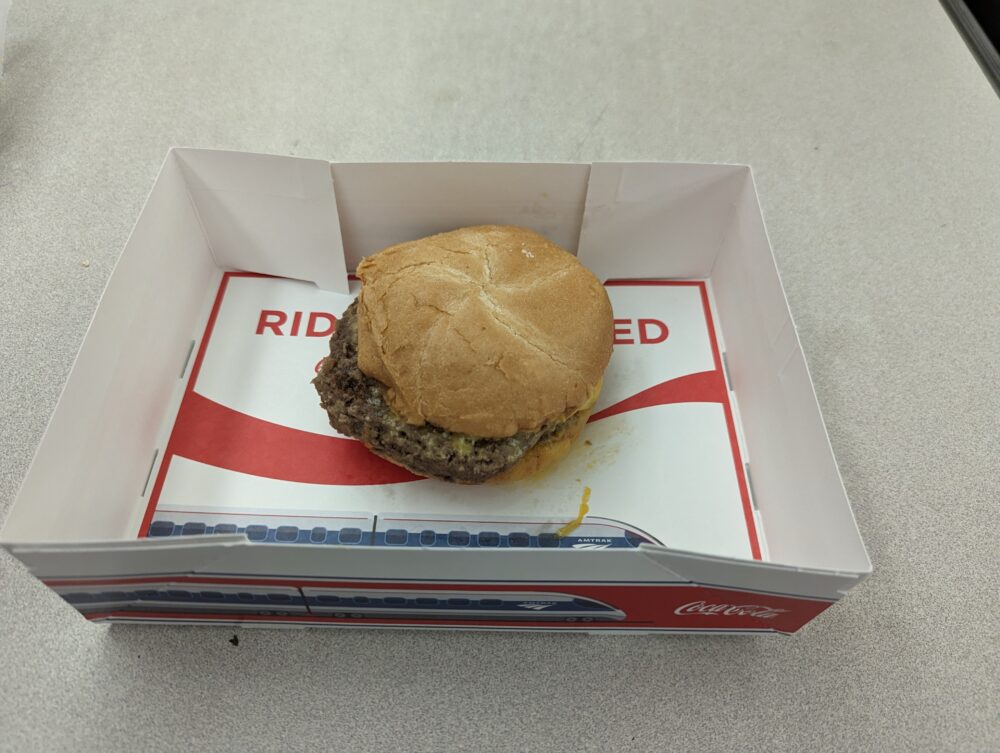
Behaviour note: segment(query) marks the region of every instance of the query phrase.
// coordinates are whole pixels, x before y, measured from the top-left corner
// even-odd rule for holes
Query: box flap
[[[342,163],[332,167],[348,268],[353,270],[361,258],[394,244],[461,227],[485,224],[517,225],[535,230],[566,249],[576,252],[590,166],[581,164],[475,163]]]
[[[737,560],[732,558],[714,557],[698,553],[667,550],[644,545],[639,548],[650,560],[665,568],[668,577],[684,579],[702,585],[746,591],[758,591],[784,596],[836,600],[867,577],[868,572],[847,572],[815,570],[767,562]]]
[[[706,278],[710,276],[720,244],[733,212],[732,205],[748,174],[747,166],[661,163],[596,163],[591,167],[579,245],[578,257],[602,279],[645,278]]]
[[[212,575],[254,578],[286,578],[438,582],[573,583],[624,583],[697,584],[717,588],[766,593],[782,596],[836,600],[864,579],[865,573],[829,572],[676,551],[642,543],[639,549],[621,548],[575,550],[440,548],[373,545],[314,546],[299,544],[252,543],[243,535],[220,535],[58,545],[34,544],[5,545],[7,549],[42,580],[146,577],[155,576]]]
[[[249,271],[310,281],[325,289],[337,292],[347,292],[347,277],[337,213],[337,204],[328,163],[320,160],[222,151],[181,148],[173,150],[183,169],[187,185],[215,260],[221,268]]]
[[[9,552],[24,563],[35,576],[41,579],[84,577],[93,578],[106,577],[184,574],[213,571],[213,562],[233,547],[253,547],[243,535],[220,535],[209,538],[161,539],[91,542],[68,544],[3,544]]]
[[[26,564],[33,574],[44,580],[144,577],[148,576],[215,575],[261,579],[286,578],[405,582],[493,582],[533,584],[578,582],[645,583],[686,582],[662,563],[640,555],[635,549],[620,548],[601,550],[499,549],[490,551],[464,548],[434,549],[355,545],[324,546],[304,544],[254,543],[240,535],[214,535],[210,536],[59,545],[30,544],[4,545],[12,554]]]

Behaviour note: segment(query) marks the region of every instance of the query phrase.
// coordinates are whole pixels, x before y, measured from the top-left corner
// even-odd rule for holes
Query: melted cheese
[[[465,435],[456,434],[452,437],[451,442],[457,453],[461,456],[466,456],[470,454],[475,442]]]

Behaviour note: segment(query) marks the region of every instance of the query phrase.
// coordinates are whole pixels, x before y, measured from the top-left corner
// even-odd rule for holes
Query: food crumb
[[[90,260],[83,260],[80,262],[80,266],[85,268],[89,267],[91,263]]]
[[[229,638],[229,642],[234,646],[238,646],[239,644],[239,640],[238,636],[234,634],[230,640]]]
[[[585,440],[584,443],[587,446],[592,446],[592,442],[588,439],[589,440]]]

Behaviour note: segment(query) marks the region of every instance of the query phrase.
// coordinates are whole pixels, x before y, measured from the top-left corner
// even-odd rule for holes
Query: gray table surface
[[[181,144],[343,160],[674,160],[747,162],[754,166],[768,226],[845,481],[877,572],[868,582],[793,638],[603,637],[333,630],[257,631],[208,628],[101,627],[88,624],[5,553],[0,555],[0,750],[401,750],[1000,751],[997,509],[1000,496],[1000,292],[1000,103],[939,6],[933,0],[592,3],[31,2],[16,0],[9,20],[6,71],[0,82],[0,517],[14,499],[107,278],[168,147]]]

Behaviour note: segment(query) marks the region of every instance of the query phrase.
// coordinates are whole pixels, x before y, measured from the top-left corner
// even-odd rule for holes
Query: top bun
[[[567,417],[585,405],[598,386],[610,358],[613,335],[612,309],[603,285],[574,256],[533,231],[517,227],[490,225],[464,228],[396,245],[364,259],[356,270],[364,284],[359,297],[358,361],[361,371],[386,385],[388,402],[409,424],[429,423],[453,432],[492,438],[505,437]]]

